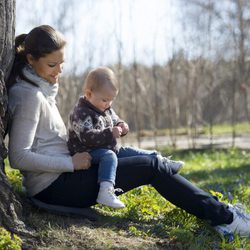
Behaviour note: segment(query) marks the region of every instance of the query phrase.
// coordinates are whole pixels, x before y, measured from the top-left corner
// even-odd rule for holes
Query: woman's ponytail
[[[16,77],[21,73],[22,69],[25,65],[27,63],[25,47],[25,40],[27,36],[27,34],[21,34],[15,38],[15,56],[11,72],[9,78],[8,78],[6,86],[8,91],[14,84],[16,81]]]

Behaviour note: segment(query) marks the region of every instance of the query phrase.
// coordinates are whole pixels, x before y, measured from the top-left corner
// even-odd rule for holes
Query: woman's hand
[[[81,152],[83,153],[77,153],[72,156],[72,160],[74,168],[74,170],[81,170],[88,169],[91,165],[91,158],[90,154],[86,152]]]

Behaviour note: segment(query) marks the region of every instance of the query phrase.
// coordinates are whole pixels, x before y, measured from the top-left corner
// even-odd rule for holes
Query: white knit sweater
[[[36,83],[39,87],[34,86],[24,80],[18,79],[16,84],[10,89],[9,96],[9,108],[11,119],[11,127],[9,137],[9,158],[11,167],[19,169],[24,177],[23,183],[29,196],[35,195],[50,185],[62,172],[73,172],[73,166],[72,159],[69,154],[66,143],[66,129],[56,105],[55,98],[58,88],[58,84],[51,84],[39,77],[30,69],[27,66],[23,71],[24,75],[31,80]]]

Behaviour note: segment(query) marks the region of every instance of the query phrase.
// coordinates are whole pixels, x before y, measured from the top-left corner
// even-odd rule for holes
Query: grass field
[[[240,238],[236,235],[222,239],[218,235],[209,225],[167,202],[150,186],[143,186],[122,195],[121,198],[126,205],[126,209],[116,210],[98,205],[94,208],[101,214],[99,220],[95,222],[79,218],[72,218],[54,215],[39,211],[34,208],[30,207],[29,211],[25,211],[26,217],[26,223],[36,231],[38,235],[37,240],[29,244],[32,249],[193,249],[250,249],[250,239],[246,238]],[[247,212],[250,212],[250,152],[233,149],[223,150],[187,151],[169,152],[163,149],[162,152],[165,155],[172,154],[175,159],[182,159],[187,163],[181,173],[201,188],[220,197],[221,200],[227,203],[245,203]],[[17,192],[21,192],[20,175],[18,171],[14,171],[7,167],[7,173]]]

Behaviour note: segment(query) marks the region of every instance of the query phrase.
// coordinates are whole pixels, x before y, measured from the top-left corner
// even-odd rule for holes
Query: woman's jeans
[[[228,206],[223,203],[219,202],[216,198],[200,189],[178,174],[172,174],[165,163],[164,165],[158,156],[137,156],[135,157],[119,158],[116,179],[116,186],[120,188],[125,192],[142,185],[150,184],[168,201],[201,219],[207,220],[211,225],[230,224],[233,220],[233,213],[229,211]],[[37,199],[50,204],[77,207],[88,207],[96,204],[96,200],[99,189],[97,181],[98,175],[98,165],[94,165],[87,170],[83,170],[72,172],[62,173],[50,186],[35,196]]]
[[[114,186],[115,184],[116,174],[118,162],[118,158],[131,157],[131,156],[148,155],[156,155],[157,151],[144,150],[142,149],[130,147],[121,147],[117,153],[111,150],[107,149],[96,149],[89,152],[92,158],[92,159],[91,163],[95,165],[97,164],[99,165],[98,172],[98,183],[105,181],[107,181],[112,182]]]

